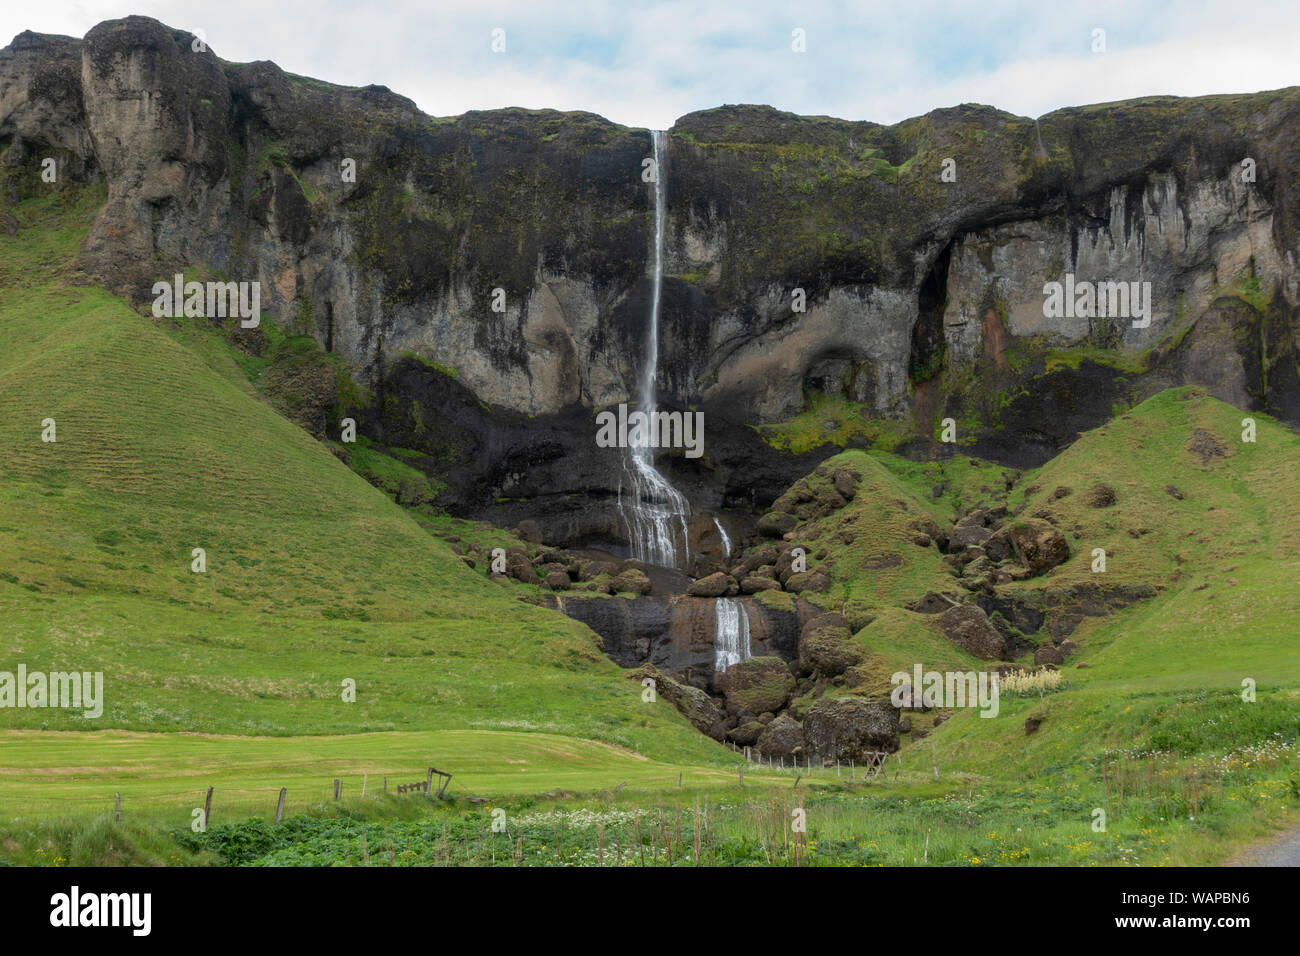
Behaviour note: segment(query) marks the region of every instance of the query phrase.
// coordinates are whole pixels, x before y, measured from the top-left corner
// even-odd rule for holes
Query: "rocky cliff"
[[[1036,121],[975,105],[939,110],[890,127],[734,105],[681,117],[668,136],[666,258],[658,377],[665,404],[706,410],[708,456],[698,464],[675,461],[673,475],[703,507],[745,503],[776,492],[808,465],[778,461],[744,425],[790,419],[818,392],[858,404],[867,416],[897,420],[928,450],[936,421],[950,415],[977,452],[1013,464],[1038,464],[1113,409],[1171,384],[1206,384],[1222,399],[1300,422],[1297,356],[1300,88],[1251,95],[1145,100],[1056,111]],[[0,170],[7,202],[31,190],[40,160],[53,157],[62,178],[107,180],[108,197],[81,255],[88,276],[144,303],[153,282],[185,266],[261,283],[263,309],[342,358],[375,398],[361,413],[371,435],[424,453],[451,479],[453,501],[481,511],[562,491],[605,501],[618,482],[609,463],[592,460],[591,410],[632,397],[645,346],[654,201],[642,174],[651,136],[590,114],[508,109],[438,119],[384,87],[346,88],[286,73],[272,63],[228,64],[185,32],[139,16],[99,24],[83,40],[23,33],[0,53]],[[1102,316],[1045,318],[1043,286],[1069,274],[1081,281],[1150,282],[1150,325]],[[570,541],[598,533],[609,515],[559,502],[545,513]]]

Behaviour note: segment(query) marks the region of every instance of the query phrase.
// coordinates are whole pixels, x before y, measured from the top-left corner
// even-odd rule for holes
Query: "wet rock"
[[[899,714],[888,701],[869,700],[861,697],[822,697],[809,709],[803,725],[806,748],[828,760],[846,762],[863,762],[869,752],[893,752],[899,749]]]
[[[1004,660],[1007,650],[1006,640],[989,621],[984,611],[976,605],[970,604],[952,608],[940,615],[937,624],[944,637],[981,660]]]

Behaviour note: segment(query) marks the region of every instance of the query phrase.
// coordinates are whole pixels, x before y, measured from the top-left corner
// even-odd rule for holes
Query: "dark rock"
[[[1007,649],[1006,640],[989,621],[984,611],[976,605],[969,604],[952,608],[940,615],[937,622],[939,629],[946,639],[982,660],[992,660],[1005,659]]]
[[[801,756],[805,748],[805,741],[802,726],[785,712],[776,716],[760,733],[757,743],[758,750],[764,757],[785,758]]]
[[[831,613],[814,618],[804,625],[799,642],[799,663],[804,673],[811,673],[824,678],[838,676],[850,667],[863,661],[863,653],[854,642],[846,620],[842,615]]]
[[[794,530],[798,523],[797,519],[792,515],[779,512],[769,512],[759,519],[757,529],[761,535],[773,538],[782,538],[785,534]]]
[[[803,725],[806,747],[826,759],[844,762],[863,762],[869,752],[893,752],[899,749],[899,714],[887,701],[878,701],[852,696],[822,697],[809,709]]]
[[[1084,494],[1083,501],[1089,506],[1095,508],[1101,508],[1113,506],[1117,501],[1116,493],[1112,487],[1103,483],[1098,483],[1087,490]]]
[[[1051,645],[1042,645],[1037,648],[1034,656],[1035,664],[1041,666],[1060,667],[1064,662],[1064,656],[1060,650],[1055,646]]]

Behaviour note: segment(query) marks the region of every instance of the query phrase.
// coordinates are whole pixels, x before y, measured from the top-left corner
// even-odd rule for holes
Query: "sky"
[[[1158,94],[1189,95],[1258,91],[1300,84],[1300,3],[1295,0],[1107,0],[1075,3],[990,0],[972,3],[735,0],[731,2],[604,0],[398,0],[394,2],[269,0],[72,0],[30,4],[0,0],[0,45],[22,30],[82,36],[98,22],[135,13],[154,17],[171,26],[203,33],[216,55],[231,61],[271,60],[291,72],[348,85],[381,84],[414,100],[424,112],[441,116],[508,106],[592,111],[624,125],[666,129],[685,113],[729,103],[762,103],[793,112],[889,123],[958,103],[982,103],[1031,117],[1062,107]]]

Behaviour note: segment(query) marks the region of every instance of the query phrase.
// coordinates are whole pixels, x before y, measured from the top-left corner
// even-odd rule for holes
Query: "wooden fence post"
[[[368,777],[368,773],[363,773],[363,785],[361,795],[364,799],[365,798]]]
[[[383,791],[386,795],[388,791],[387,782],[387,778],[388,777],[384,776],[383,781]]]
[[[341,782],[339,778],[334,778],[334,799],[339,800],[341,796]]]
[[[210,786],[207,791],[205,802],[204,815],[204,827],[206,828],[210,822],[210,811],[214,787]]]
[[[280,790],[279,795],[275,819],[275,823],[279,824],[282,819],[286,796],[287,788],[283,787]]]
[[[115,822],[120,825],[121,822],[121,801],[120,792],[115,792]]]
[[[425,785],[425,794],[427,795],[431,793],[431,783],[434,772],[434,768],[430,767],[428,770]]]

